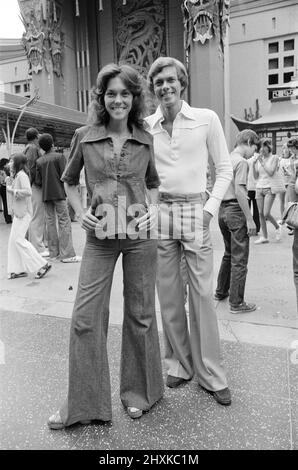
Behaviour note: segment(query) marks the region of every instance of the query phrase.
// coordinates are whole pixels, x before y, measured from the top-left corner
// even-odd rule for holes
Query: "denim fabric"
[[[247,272],[247,268],[249,253],[249,238],[247,232],[247,226],[245,216],[237,202],[221,203],[219,214],[219,226],[224,239],[225,251],[219,271],[217,282],[216,295],[225,297],[229,292],[229,300],[231,306],[237,306],[243,302]]]
[[[133,127],[132,137],[126,140],[121,151],[119,165],[114,157],[113,142],[104,126],[86,126],[77,130],[72,141],[68,164],[61,179],[71,185],[78,185],[81,170],[84,165],[86,186],[90,197],[93,213],[97,216],[96,208],[102,204],[108,204],[116,209],[115,233],[122,233],[117,230],[118,225],[117,218],[117,211],[123,211],[118,206],[119,198],[124,199],[127,208],[134,204],[140,206],[141,216],[145,211],[147,204],[146,189],[157,188],[160,184],[154,162],[153,143],[152,136],[144,130]],[[127,215],[127,225],[134,217]]]
[[[46,221],[48,234],[48,246],[50,257],[60,257],[61,260],[75,256],[75,252],[73,246],[71,227],[71,223],[68,211],[66,200],[57,200],[55,201],[49,201],[45,202]],[[58,220],[58,233],[57,230],[57,218]]]
[[[261,197],[266,197],[268,195],[275,197],[276,196],[272,193],[271,188],[267,187],[268,188],[257,188],[256,191],[256,199],[263,198]]]
[[[250,209],[252,204],[253,206],[253,219],[256,226],[256,228],[257,234],[260,230],[260,221],[259,212],[256,199],[256,191],[254,190],[250,190],[247,192],[249,207]]]
[[[293,255],[293,267],[294,281],[296,290],[297,308],[297,313],[298,311],[298,229],[295,229],[294,232],[294,237],[292,249]]]
[[[162,376],[160,352],[155,311],[155,286],[157,255],[157,241],[152,240],[110,239],[100,240],[88,233],[81,266],[78,288],[73,314],[70,334],[69,379],[68,399],[61,410],[61,417],[67,426],[81,420],[92,419],[107,421],[112,419],[111,400],[111,391],[107,347],[110,293],[115,265],[118,257],[122,253],[124,292],[124,315],[122,335],[120,382],[120,396],[124,406],[133,406],[147,411],[162,397],[164,388]]]
[[[12,221],[11,215],[8,213],[7,198],[6,189],[6,185],[2,185],[1,183],[0,188],[0,195],[2,199],[3,208],[4,214],[4,218],[6,223],[11,223]]]

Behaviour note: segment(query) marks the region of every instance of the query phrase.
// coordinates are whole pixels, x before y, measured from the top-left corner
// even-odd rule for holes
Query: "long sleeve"
[[[36,173],[36,164],[38,159],[41,155],[39,150],[36,146],[31,144],[26,147],[25,152],[26,155],[28,159],[28,165],[30,176],[30,182],[31,184],[35,183]]]
[[[77,186],[79,183],[81,169],[82,169],[84,165],[84,161],[81,147],[80,138],[79,134],[77,129],[72,139],[70,154],[69,153],[68,161],[61,178],[61,181],[68,183],[69,185],[73,185]]]
[[[145,179],[146,181],[146,185],[149,190],[153,188],[157,188],[160,186],[160,182],[156,168],[155,164],[154,157],[153,145],[150,145],[150,154],[148,166]]]
[[[214,163],[215,167],[216,178],[211,195],[203,209],[214,215],[217,210],[218,210],[220,203],[224,196],[228,188],[233,176],[233,171],[231,161],[222,127],[219,118],[214,112],[212,118],[209,128],[207,138],[208,151]]]
[[[24,172],[20,172],[17,176],[16,183],[14,191],[14,195],[15,197],[20,199],[32,196],[32,191],[29,178]]]
[[[66,165],[66,157],[64,155],[60,155],[62,156],[59,159],[59,165],[60,177],[61,177],[65,169]]]

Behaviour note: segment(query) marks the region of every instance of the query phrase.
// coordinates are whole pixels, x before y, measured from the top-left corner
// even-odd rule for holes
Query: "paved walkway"
[[[79,264],[66,265],[56,262],[46,279],[36,280],[32,277],[10,281],[6,279],[7,242],[10,228],[0,214],[0,312],[1,323],[0,338],[4,355],[1,366],[0,449],[242,449],[298,449],[298,362],[293,343],[298,340],[298,321],[292,276],[291,239],[284,230],[283,242],[257,246],[251,245],[251,250],[246,295],[248,301],[256,301],[259,310],[250,314],[236,315],[229,314],[227,301],[216,303],[222,342],[222,356],[227,372],[233,400],[232,406],[226,408],[219,405],[198,386],[196,379],[177,390],[166,389],[164,398],[147,414],[137,421],[132,421],[123,410],[119,397],[119,361],[122,315],[122,282],[121,263],[117,264],[111,297],[109,341],[109,353],[112,385],[113,421],[111,425],[74,426],[64,431],[50,431],[46,425],[47,417],[58,408],[65,395],[67,384],[67,364],[69,324],[76,288]],[[218,269],[223,251],[223,243],[215,220],[212,224],[215,274]],[[72,223],[74,242],[78,254],[82,253],[85,235],[77,223]],[[161,330],[159,307],[157,301],[158,321]]]

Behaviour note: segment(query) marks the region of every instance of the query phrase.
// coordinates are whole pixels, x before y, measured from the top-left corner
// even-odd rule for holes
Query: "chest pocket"
[[[205,146],[206,142],[208,127],[208,123],[198,123],[194,121],[190,120],[181,122],[177,125],[173,131],[173,138],[177,137],[179,141],[180,149],[183,154],[187,154],[192,153],[193,155],[194,149],[199,152],[201,148]]]

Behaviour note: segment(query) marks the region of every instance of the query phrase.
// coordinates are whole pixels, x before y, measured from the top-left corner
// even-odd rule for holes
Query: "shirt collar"
[[[152,127],[154,127],[157,123],[161,122],[164,118],[161,108],[160,104],[152,116]]]
[[[196,120],[196,117],[193,111],[193,109],[192,107],[188,105],[188,103],[183,100],[182,101],[182,106],[180,112],[177,114],[181,114],[185,117],[192,120]]]
[[[97,126],[99,125],[94,125],[89,128],[86,134],[83,138],[81,142],[91,142],[103,140],[109,138],[109,136],[106,127],[103,125]],[[149,145],[152,143],[150,134],[144,130],[137,127],[133,124],[132,127],[132,135],[131,139],[143,144]]]
[[[185,117],[192,120],[196,120],[196,118],[191,107],[183,100],[182,101],[182,105],[180,110],[177,114],[177,117],[180,113],[181,114]],[[156,126],[156,124],[161,123],[164,119],[164,117],[162,111],[161,106],[159,105],[155,113],[153,114],[152,119],[152,127]]]

